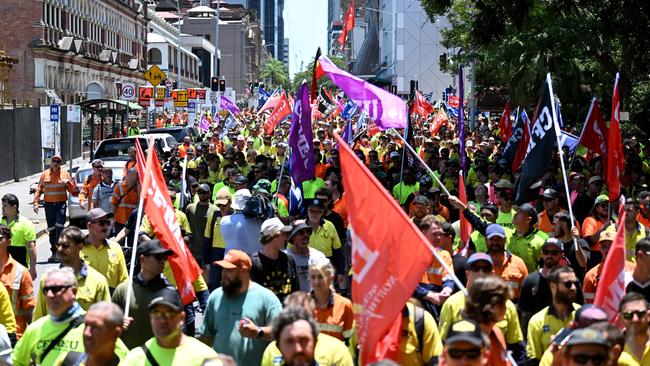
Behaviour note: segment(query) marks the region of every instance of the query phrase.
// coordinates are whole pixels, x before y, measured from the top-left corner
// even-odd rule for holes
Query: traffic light
[[[224,92],[226,88],[226,83],[225,79],[220,79],[219,82],[219,91]]]
[[[219,89],[219,78],[215,76],[214,75],[211,79],[211,91],[218,91]]]

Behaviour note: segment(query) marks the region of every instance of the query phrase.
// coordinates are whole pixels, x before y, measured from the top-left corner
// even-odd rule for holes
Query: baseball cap
[[[602,321],[608,321],[609,318],[607,314],[604,309],[599,306],[592,304],[586,304],[575,311],[574,321],[576,324],[577,328],[584,328],[594,323]]]
[[[219,265],[223,268],[232,269],[239,268],[246,269],[250,269],[252,264],[250,257],[244,252],[240,250],[234,249],[230,249],[226,254],[223,260],[213,262],[213,264]]]
[[[608,347],[610,346],[605,337],[602,333],[592,329],[588,328],[574,330],[570,336],[563,342],[563,346],[569,346],[591,344],[600,345]]]
[[[306,229],[310,231],[310,235],[313,231],[312,227],[307,224],[304,220],[296,220],[293,224],[292,229],[288,236],[289,241],[291,241],[292,237],[297,233],[301,231]]]
[[[237,185],[246,184],[248,183],[248,180],[246,176],[242,175],[238,175],[235,181],[235,182]]]
[[[309,200],[309,201],[307,205],[308,208],[314,207],[319,208],[324,210],[325,208],[325,203],[321,200],[316,198]]]
[[[505,179],[499,179],[494,185],[495,188],[502,189],[513,189],[513,185],[512,184],[509,180]]]
[[[264,221],[261,226],[260,230],[261,234],[265,236],[272,235],[278,231],[285,232],[291,232],[293,226],[289,225],[285,225],[278,217],[274,217]]]
[[[400,156],[399,152],[395,151],[392,151],[389,155],[390,158],[397,157],[399,157]]]
[[[225,205],[227,203],[231,200],[232,200],[232,196],[230,192],[227,187],[224,187],[218,191],[216,195],[215,204],[221,205]]]
[[[531,205],[527,203],[525,203],[521,205],[514,208],[516,209],[514,210],[523,212],[528,215],[531,219],[531,224],[535,224],[537,221],[537,212],[535,208]]]
[[[100,159],[94,159],[91,164],[93,167],[98,166],[102,166],[103,168],[103,164],[104,164],[102,160]]]
[[[475,263],[480,261],[484,261],[488,263],[492,266],[493,264],[492,258],[487,254],[485,253],[474,253],[467,259],[466,266],[470,266]]]
[[[235,192],[235,193],[233,202],[231,207],[235,210],[243,210],[245,206],[246,201],[250,196],[251,198],[251,192],[247,189],[241,189]]]
[[[458,342],[467,342],[478,347],[484,347],[485,345],[482,333],[477,323],[471,320],[461,320],[451,325],[448,332],[448,335],[445,341],[445,345],[447,345]]]
[[[423,195],[419,195],[414,198],[413,203],[416,204],[416,203],[421,204],[428,205],[429,203],[429,201],[427,197]]]
[[[593,176],[588,180],[588,184],[594,184],[602,182],[602,178],[599,176]]]
[[[611,231],[605,231],[607,230],[603,231],[602,231],[599,236],[599,242],[606,241],[611,241],[613,242],[616,236],[616,233]]]
[[[105,212],[102,208],[93,208],[88,212],[87,217],[87,222],[94,221],[104,218],[111,218],[113,217],[113,213],[109,213]]]
[[[50,159],[52,160],[59,159],[57,160],[62,161],[62,159],[60,155],[55,155]]]
[[[178,292],[174,287],[168,286],[161,289],[154,293],[149,303],[148,308],[151,309],[157,305],[165,305],[171,308],[176,311],[183,311],[183,306],[182,301]]]
[[[154,239],[150,240],[146,240],[138,244],[137,249],[137,255],[146,255],[165,254],[169,256],[173,254],[172,250],[164,248],[161,243],[158,239]]]
[[[602,194],[598,196],[597,196],[595,200],[594,205],[601,204],[599,203],[609,202],[609,197],[606,195]]]
[[[555,190],[551,188],[548,188],[543,191],[542,195],[544,198],[553,199],[558,198],[558,192]]]
[[[210,186],[207,184],[203,183],[198,186],[198,191],[206,192],[210,192]]]
[[[563,242],[556,238],[548,238],[544,243],[542,246],[542,248],[544,248],[550,246],[554,246],[560,249],[560,250],[564,250],[564,246]]]
[[[253,187],[254,190],[259,192],[268,194],[271,190],[271,182],[266,179],[260,179]]]
[[[490,239],[491,238],[495,236],[497,236],[505,239],[506,237],[505,232],[502,226],[498,224],[490,224],[486,229],[486,238]]]

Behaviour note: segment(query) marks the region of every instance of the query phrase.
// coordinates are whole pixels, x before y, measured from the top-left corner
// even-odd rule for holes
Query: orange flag
[[[290,115],[292,110],[290,102],[285,93],[283,93],[280,98],[280,99],[271,113],[264,124],[264,129],[267,135],[272,135],[275,128],[279,122],[289,115]]]
[[[147,161],[144,172],[141,193],[144,197],[144,211],[154,230],[156,236],[164,247],[174,251],[168,260],[176,282],[179,293],[185,305],[189,304],[195,299],[195,295],[192,284],[201,274],[201,269],[188,249],[183,239],[178,221],[175,214],[175,210],[170,199],[162,172],[155,150],[150,148],[148,154]],[[153,147],[153,139],[151,139],[149,145]]]
[[[398,203],[373,175],[339,136],[335,135],[339,148],[343,182],[346,189],[346,199],[352,243],[352,267],[353,271],[352,298],[357,326],[357,332],[360,349],[361,364],[367,364],[385,358],[392,358],[395,362],[399,342],[402,312],[404,306],[426,269],[431,264],[433,256],[431,247],[427,240],[400,207]]]

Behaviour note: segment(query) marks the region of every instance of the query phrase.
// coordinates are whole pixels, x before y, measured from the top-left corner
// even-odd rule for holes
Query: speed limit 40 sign
[[[136,87],[135,83],[123,83],[122,86],[120,99],[127,100],[131,101],[137,99],[136,94]]]

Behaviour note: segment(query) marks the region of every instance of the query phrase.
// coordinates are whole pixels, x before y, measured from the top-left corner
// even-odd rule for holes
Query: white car
[[[77,170],[73,178],[77,187],[77,191],[73,194],[68,194],[68,215],[70,224],[79,227],[84,228],[88,210],[80,207],[79,202],[78,194],[87,178],[93,173],[92,163],[86,163]],[[104,167],[110,167],[113,173],[113,179],[115,182],[119,182],[123,180],[123,169],[126,162],[122,160],[108,160],[104,160]]]
[[[148,142],[150,138],[154,138],[156,151],[159,155],[159,160],[162,160],[162,156],[169,154],[173,148],[178,144],[172,135],[165,133],[156,133],[143,136],[132,136],[121,138],[113,138],[100,141],[93,155],[93,159],[102,159],[103,161],[114,160],[119,160],[123,162],[129,160],[128,150],[130,146],[135,146],[135,139],[138,139],[144,152],[148,147]]]

